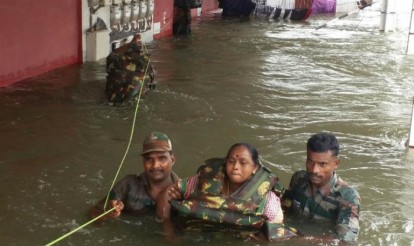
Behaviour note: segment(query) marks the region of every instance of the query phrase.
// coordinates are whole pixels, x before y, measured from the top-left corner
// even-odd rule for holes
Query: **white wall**
[[[104,43],[100,42],[92,42],[97,44],[101,46],[98,47],[98,52],[96,52],[89,50],[94,45],[90,43],[91,40],[90,35],[87,35],[87,31],[96,23],[98,17],[104,21],[110,33],[111,32],[110,19],[110,6],[96,7],[96,12],[92,13],[88,5],[88,0],[82,0],[82,49],[83,55],[82,57],[84,62],[88,61],[92,61],[95,59],[91,59],[91,54],[100,54],[98,58],[101,59],[102,55],[106,53],[105,58],[110,52],[110,48],[111,44],[109,42],[106,47],[106,40],[104,40]],[[152,26],[151,29],[147,31],[141,33],[141,40],[144,42],[151,42],[153,39],[153,32],[154,28]],[[129,36],[127,41],[130,41],[133,36]],[[104,49],[99,51],[100,47]]]
[[[91,12],[88,5],[88,0],[82,0],[82,44],[83,57],[83,61],[91,61],[95,60],[90,58],[92,57],[87,57],[88,52],[91,54],[96,53],[87,50],[87,48],[91,48],[93,44],[87,44],[87,31],[95,24],[98,17],[102,19],[105,23],[108,28],[109,28],[110,24],[110,6],[100,7],[95,14],[91,13]],[[110,48],[108,51],[104,53],[109,53]],[[107,44],[109,48],[111,44]]]
[[[349,12],[356,9],[357,7],[357,0],[337,0],[336,5],[336,12],[339,13],[346,12],[344,13]]]

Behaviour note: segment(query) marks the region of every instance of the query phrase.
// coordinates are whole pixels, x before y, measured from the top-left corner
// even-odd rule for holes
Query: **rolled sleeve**
[[[358,195],[354,195],[353,198],[343,203],[340,207],[338,218],[336,226],[336,231],[339,239],[346,241],[354,241],[357,239],[359,232],[359,219],[360,203],[360,199]]]

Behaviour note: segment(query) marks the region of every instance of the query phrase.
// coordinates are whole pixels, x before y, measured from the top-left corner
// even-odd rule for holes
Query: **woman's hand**
[[[179,199],[183,198],[178,187],[178,184],[173,184],[169,186],[168,186],[161,191],[158,196],[156,200],[156,212],[157,220],[161,222],[162,221],[169,220],[170,218],[170,212],[171,206],[169,202],[171,200]]]

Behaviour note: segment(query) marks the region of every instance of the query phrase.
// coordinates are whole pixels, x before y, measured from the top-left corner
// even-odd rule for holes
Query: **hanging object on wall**
[[[88,0],[88,7],[94,7],[98,5],[99,4],[99,0]]]
[[[147,2],[144,0],[139,0],[139,8],[140,10],[138,19],[139,29],[141,31],[145,31],[146,29],[146,20],[147,6]]]
[[[123,30],[126,31],[130,31],[131,27],[130,23],[131,15],[131,5],[129,4],[123,4],[121,7],[122,16],[121,19],[121,23],[123,26]]]
[[[154,5],[154,0],[147,0],[147,5],[146,22],[146,30],[150,30],[152,26],[153,19]]]
[[[113,1],[117,1],[115,0],[99,0],[99,5],[102,6],[107,6],[111,5]]]
[[[107,1],[99,0],[88,0],[88,6],[92,14],[96,14],[99,9],[105,6],[106,6],[110,5],[112,0],[105,0]]]
[[[121,7],[118,5],[111,5],[110,8],[110,21],[111,29],[115,31],[122,31],[121,20],[122,13],[121,11]]]
[[[133,30],[137,30],[138,28],[138,23],[139,9],[139,5],[137,1],[132,1],[131,6],[131,17],[130,22]]]

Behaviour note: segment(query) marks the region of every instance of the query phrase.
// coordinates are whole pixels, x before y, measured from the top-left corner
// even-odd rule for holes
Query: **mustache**
[[[308,172],[307,175],[308,173],[309,178],[320,178],[322,177],[312,172]]]

